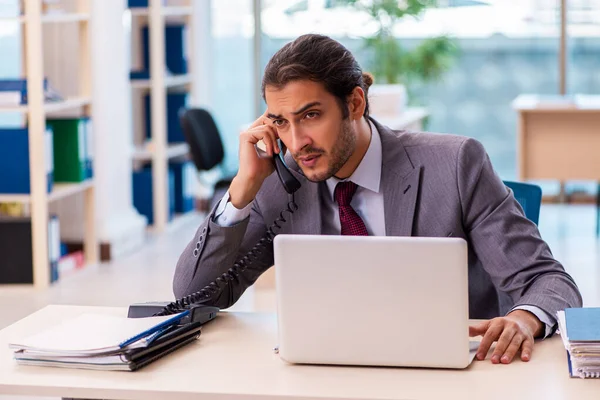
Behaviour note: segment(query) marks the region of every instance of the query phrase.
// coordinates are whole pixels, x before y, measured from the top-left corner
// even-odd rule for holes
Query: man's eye
[[[305,117],[308,119],[312,119],[317,117],[319,115],[318,112],[308,112]]]
[[[284,123],[284,121],[282,120],[274,120],[273,123],[275,126],[279,127],[283,125]]]

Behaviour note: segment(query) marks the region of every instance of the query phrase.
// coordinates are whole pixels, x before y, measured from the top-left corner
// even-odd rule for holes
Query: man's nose
[[[299,153],[304,148],[311,143],[311,139],[301,127],[294,124],[291,127],[291,138],[289,148],[292,153],[295,154]]]

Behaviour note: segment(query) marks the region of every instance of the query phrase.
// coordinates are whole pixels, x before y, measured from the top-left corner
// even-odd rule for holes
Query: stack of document
[[[29,365],[104,370],[120,370],[131,371],[136,370],[193,341],[200,335],[200,324],[178,324],[190,311],[185,311],[176,315],[144,318],[130,318],[108,315],[87,313],[48,328],[24,339],[9,344],[10,348],[15,350],[14,358],[18,364]]]
[[[587,378],[600,378],[600,308],[568,308],[563,311],[559,311],[557,315],[558,319],[559,329],[563,342],[568,354],[568,358],[569,372],[572,377]]]

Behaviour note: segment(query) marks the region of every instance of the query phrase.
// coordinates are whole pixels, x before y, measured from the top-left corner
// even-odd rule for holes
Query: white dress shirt
[[[322,234],[329,235],[338,235],[342,232],[339,217],[339,208],[334,198],[334,191],[338,182],[350,180],[358,186],[350,204],[363,221],[370,236],[385,236],[385,219],[383,194],[380,189],[382,158],[382,147],[380,135],[373,123],[370,121],[371,137],[368,149],[360,163],[354,172],[349,178],[342,180],[332,177],[325,181],[326,185],[319,185],[319,192],[322,214]],[[219,226],[233,226],[250,216],[251,203],[242,209],[238,209],[229,202],[229,191],[224,196],[216,210],[214,220]],[[546,325],[545,337],[549,336],[555,323],[553,318],[537,306],[523,305],[514,308],[528,311],[532,313]]]

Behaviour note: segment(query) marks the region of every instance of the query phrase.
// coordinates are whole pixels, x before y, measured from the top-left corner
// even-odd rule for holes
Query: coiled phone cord
[[[235,262],[231,268],[205,287],[198,291],[175,301],[165,306],[163,310],[155,314],[157,316],[162,316],[174,314],[181,312],[191,305],[205,303],[220,293],[230,281],[236,279],[248,266],[252,264],[265,249],[267,245],[273,242],[274,238],[277,234],[276,230],[280,230],[283,223],[287,222],[285,212],[291,215],[298,210],[298,206],[294,200],[293,193],[286,209],[280,212],[279,217],[272,224],[265,234],[252,249],[247,252],[242,258]]]

